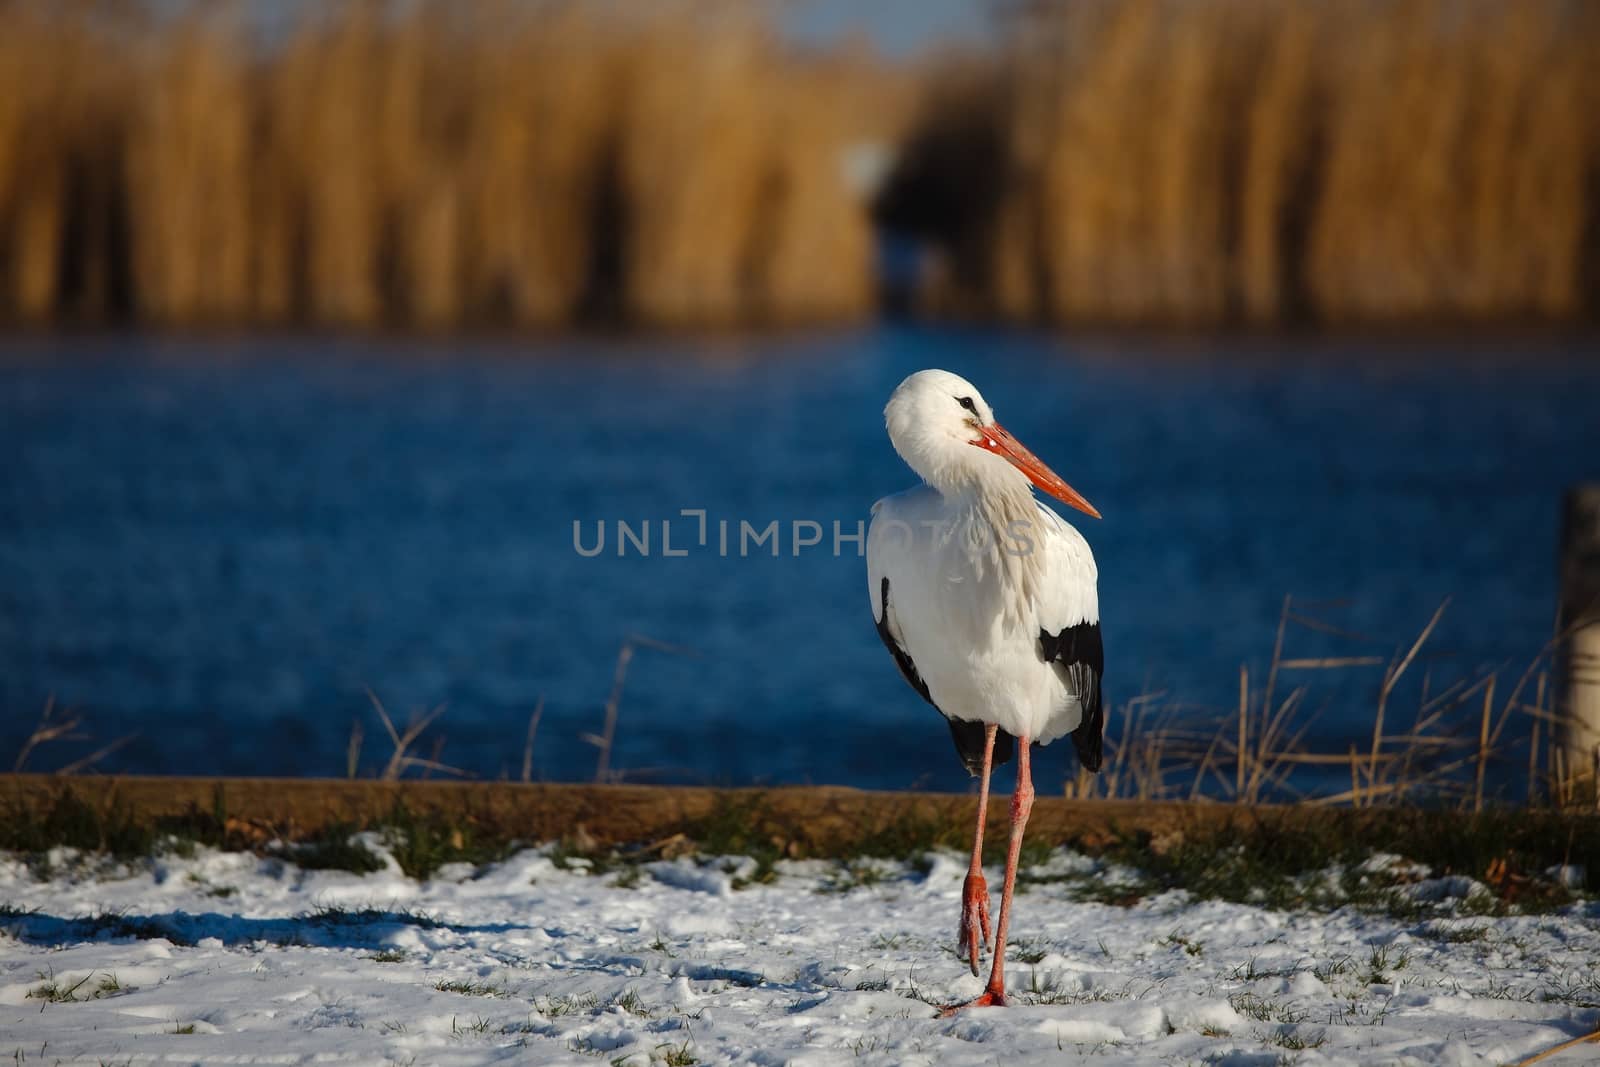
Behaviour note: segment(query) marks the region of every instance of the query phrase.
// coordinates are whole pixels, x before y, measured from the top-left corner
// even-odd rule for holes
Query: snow
[[[937,1018],[931,1005],[967,999],[982,987],[952,952],[964,864],[944,854],[919,867],[879,865],[880,881],[858,885],[821,861],[780,863],[776,882],[734,889],[755,867],[749,860],[683,858],[644,865],[636,880],[558,867],[550,854],[532,849],[480,870],[457,864],[419,885],[390,862],[381,873],[312,872],[250,854],[205,851],[122,865],[58,850],[45,877],[18,858],[0,859],[0,1055],[28,1063],[531,1063],[970,1064],[1080,1063],[1267,1065],[1512,1063],[1593,1029],[1600,1020],[1600,909],[1585,903],[1555,915],[1404,920],[1359,912],[1289,913],[1166,892],[1126,908],[1074,900],[1065,881],[1040,884],[1018,897],[1009,979],[1016,1005]],[[1417,892],[1464,899],[1480,887],[1424,879]],[[1094,871],[1094,860],[1062,851],[1045,866],[1058,873]],[[1584,1044],[1544,1063],[1594,1063],[1600,1050]],[[48,982],[70,997],[53,1003],[37,995]]]

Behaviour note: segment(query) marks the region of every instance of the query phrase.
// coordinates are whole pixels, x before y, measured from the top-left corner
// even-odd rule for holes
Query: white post
[[[1569,783],[1585,780],[1600,802],[1600,781],[1596,777],[1600,764],[1600,483],[1573,487],[1566,495],[1561,552],[1561,628],[1571,630],[1565,649],[1562,688],[1555,707],[1562,720],[1558,738]]]

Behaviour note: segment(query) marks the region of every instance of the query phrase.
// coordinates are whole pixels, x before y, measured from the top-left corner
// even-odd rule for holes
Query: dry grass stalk
[[[642,647],[679,655],[696,655],[692,649],[663,642],[641,635],[629,635],[621,645],[614,670],[613,684],[605,705],[603,729],[600,734],[587,733],[580,735],[581,740],[595,746],[599,751],[594,781],[600,783],[618,780],[619,776],[613,773],[610,766],[620,708],[620,703],[627,673],[636,649]]]
[[[355,779],[359,771],[360,757],[364,739],[364,728],[359,718],[352,720],[351,732],[347,743],[346,760],[346,779]]]
[[[1557,634],[1506,691],[1497,672],[1456,680],[1435,692],[1430,672],[1421,679],[1415,709],[1401,728],[1391,728],[1403,679],[1416,667],[1448,604],[1437,609],[1416,637],[1390,660],[1369,656],[1294,657],[1284,654],[1289,623],[1322,634],[1357,637],[1297,612],[1286,597],[1264,686],[1252,690],[1249,668],[1241,668],[1239,704],[1208,727],[1184,708],[1162,703],[1160,693],[1134,699],[1114,716],[1107,732],[1107,768],[1098,777],[1080,773],[1067,786],[1068,797],[1217,800],[1248,804],[1287,800],[1358,806],[1413,802],[1452,802],[1479,812],[1490,802],[1491,768],[1522,743],[1529,744],[1527,802],[1582,807],[1595,802],[1589,767],[1577,767],[1547,738],[1563,716],[1550,706],[1544,671],[1564,637]],[[1317,716],[1304,714],[1310,689],[1298,684],[1280,699],[1275,690],[1281,672],[1361,669],[1386,664],[1374,701],[1372,741],[1340,752],[1309,751],[1304,740]],[[1348,789],[1317,789],[1318,778],[1341,767],[1349,771]],[[1518,722],[1528,725],[1527,739],[1512,736]]]
[[[1529,1067],[1560,1053],[1586,1043],[1600,1042],[1600,1027],[1593,1032],[1569,1039],[1529,1057],[1517,1062],[1513,1067]]]
[[[581,739],[595,746],[599,750],[594,780],[600,784],[610,780],[610,757],[615,738],[615,731],[620,708],[620,700],[628,668],[634,653],[634,647],[631,641],[625,640],[619,651],[614,671],[613,684],[604,709],[604,724],[601,734],[583,734]]]
[[[443,714],[445,707],[441,703],[422,715],[413,715],[403,731],[398,731],[379,698],[368,688],[367,695],[391,741],[392,751],[389,761],[379,776],[384,781],[398,781],[407,770],[417,769],[427,773],[435,771],[461,777],[468,777],[465,771],[444,764],[437,758],[442,746],[442,739],[436,739],[433,758],[414,757],[408,754],[411,747],[428,727]]]
[[[1241,664],[1239,681],[1238,736],[1236,750],[1236,767],[1235,790],[1236,796],[1243,797],[1246,774],[1246,761],[1249,749],[1248,743],[1249,699],[1249,680],[1248,667]]]
[[[532,782],[532,761],[535,737],[543,714],[545,700],[542,693],[530,717],[525,737],[521,770],[521,782]]]
[[[1479,738],[1474,801],[1474,812],[1482,811],[1485,774],[1490,752],[1490,718],[1493,705],[1495,680],[1492,676],[1485,688]]]
[[[1379,771],[1379,758],[1384,742],[1384,729],[1388,700],[1438,623],[1448,603],[1448,598],[1435,612],[1405,655],[1387,670],[1381,686],[1377,703],[1372,738],[1371,754],[1366,778],[1371,782],[1377,779]]]
[[[136,738],[137,734],[130,734],[116,739],[101,747],[86,756],[65,765],[54,772],[58,775],[68,776],[78,774],[92,767]]]
[[[89,735],[77,732],[82,723],[82,716],[70,711],[60,718],[56,718],[57,708],[53,694],[47,697],[39,722],[20,748],[12,769],[12,773],[22,773],[28,760],[40,746],[53,742],[87,739]],[[130,734],[116,739],[85,756],[58,768],[54,773],[58,775],[73,775],[83,772],[135,739],[138,734]]]
[[[1075,778],[1066,783],[1066,796],[1080,799],[1111,798],[1160,799],[1174,795],[1178,788],[1175,779],[1181,776],[1203,777],[1204,769],[1191,757],[1199,738],[1172,725],[1178,709],[1161,706],[1161,692],[1134,697],[1109,719],[1105,741],[1107,756],[1102,772],[1091,775],[1080,768]]]
[[[20,773],[35,749],[44,744],[59,740],[77,740],[87,736],[75,732],[81,724],[81,716],[70,713],[67,717],[59,719],[54,718],[56,709],[54,695],[50,694],[47,698],[38,723],[20,748],[12,769],[13,773]]]

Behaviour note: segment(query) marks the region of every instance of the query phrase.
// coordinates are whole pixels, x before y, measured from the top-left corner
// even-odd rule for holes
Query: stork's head
[[[946,493],[1022,484],[1021,478],[1076,509],[1099,519],[1099,512],[997,422],[991,408],[974,386],[956,374],[931,368],[911,375],[898,386],[885,408],[885,419],[892,444],[904,461],[932,487]]]

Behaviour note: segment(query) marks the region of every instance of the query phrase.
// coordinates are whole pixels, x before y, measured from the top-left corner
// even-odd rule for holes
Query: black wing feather
[[[981,775],[982,771],[986,724],[976,721],[946,718],[958,753],[970,776],[975,777]],[[991,762],[991,768],[1010,761],[1014,753],[1013,736],[998,727]]]
[[[1063,671],[1070,687],[1077,693],[1082,709],[1082,720],[1071,736],[1081,763],[1088,771],[1097,772],[1102,767],[1105,718],[1102,690],[1104,657],[1100,626],[1097,622],[1084,622],[1065,628],[1054,636],[1041,629],[1040,635],[1041,653],[1045,661],[1057,664]]]
[[[909,655],[889,631],[887,620],[890,598],[890,581],[885,575],[880,584],[881,614],[875,621],[877,633],[894,660],[906,682],[928,703],[944,714],[933,701],[926,684],[922,679]],[[971,776],[981,774],[985,741],[985,724],[976,721],[958,720],[945,715],[959,756]],[[992,767],[1007,763],[1014,755],[1014,744],[1012,736],[1002,729],[997,732],[992,758]]]

